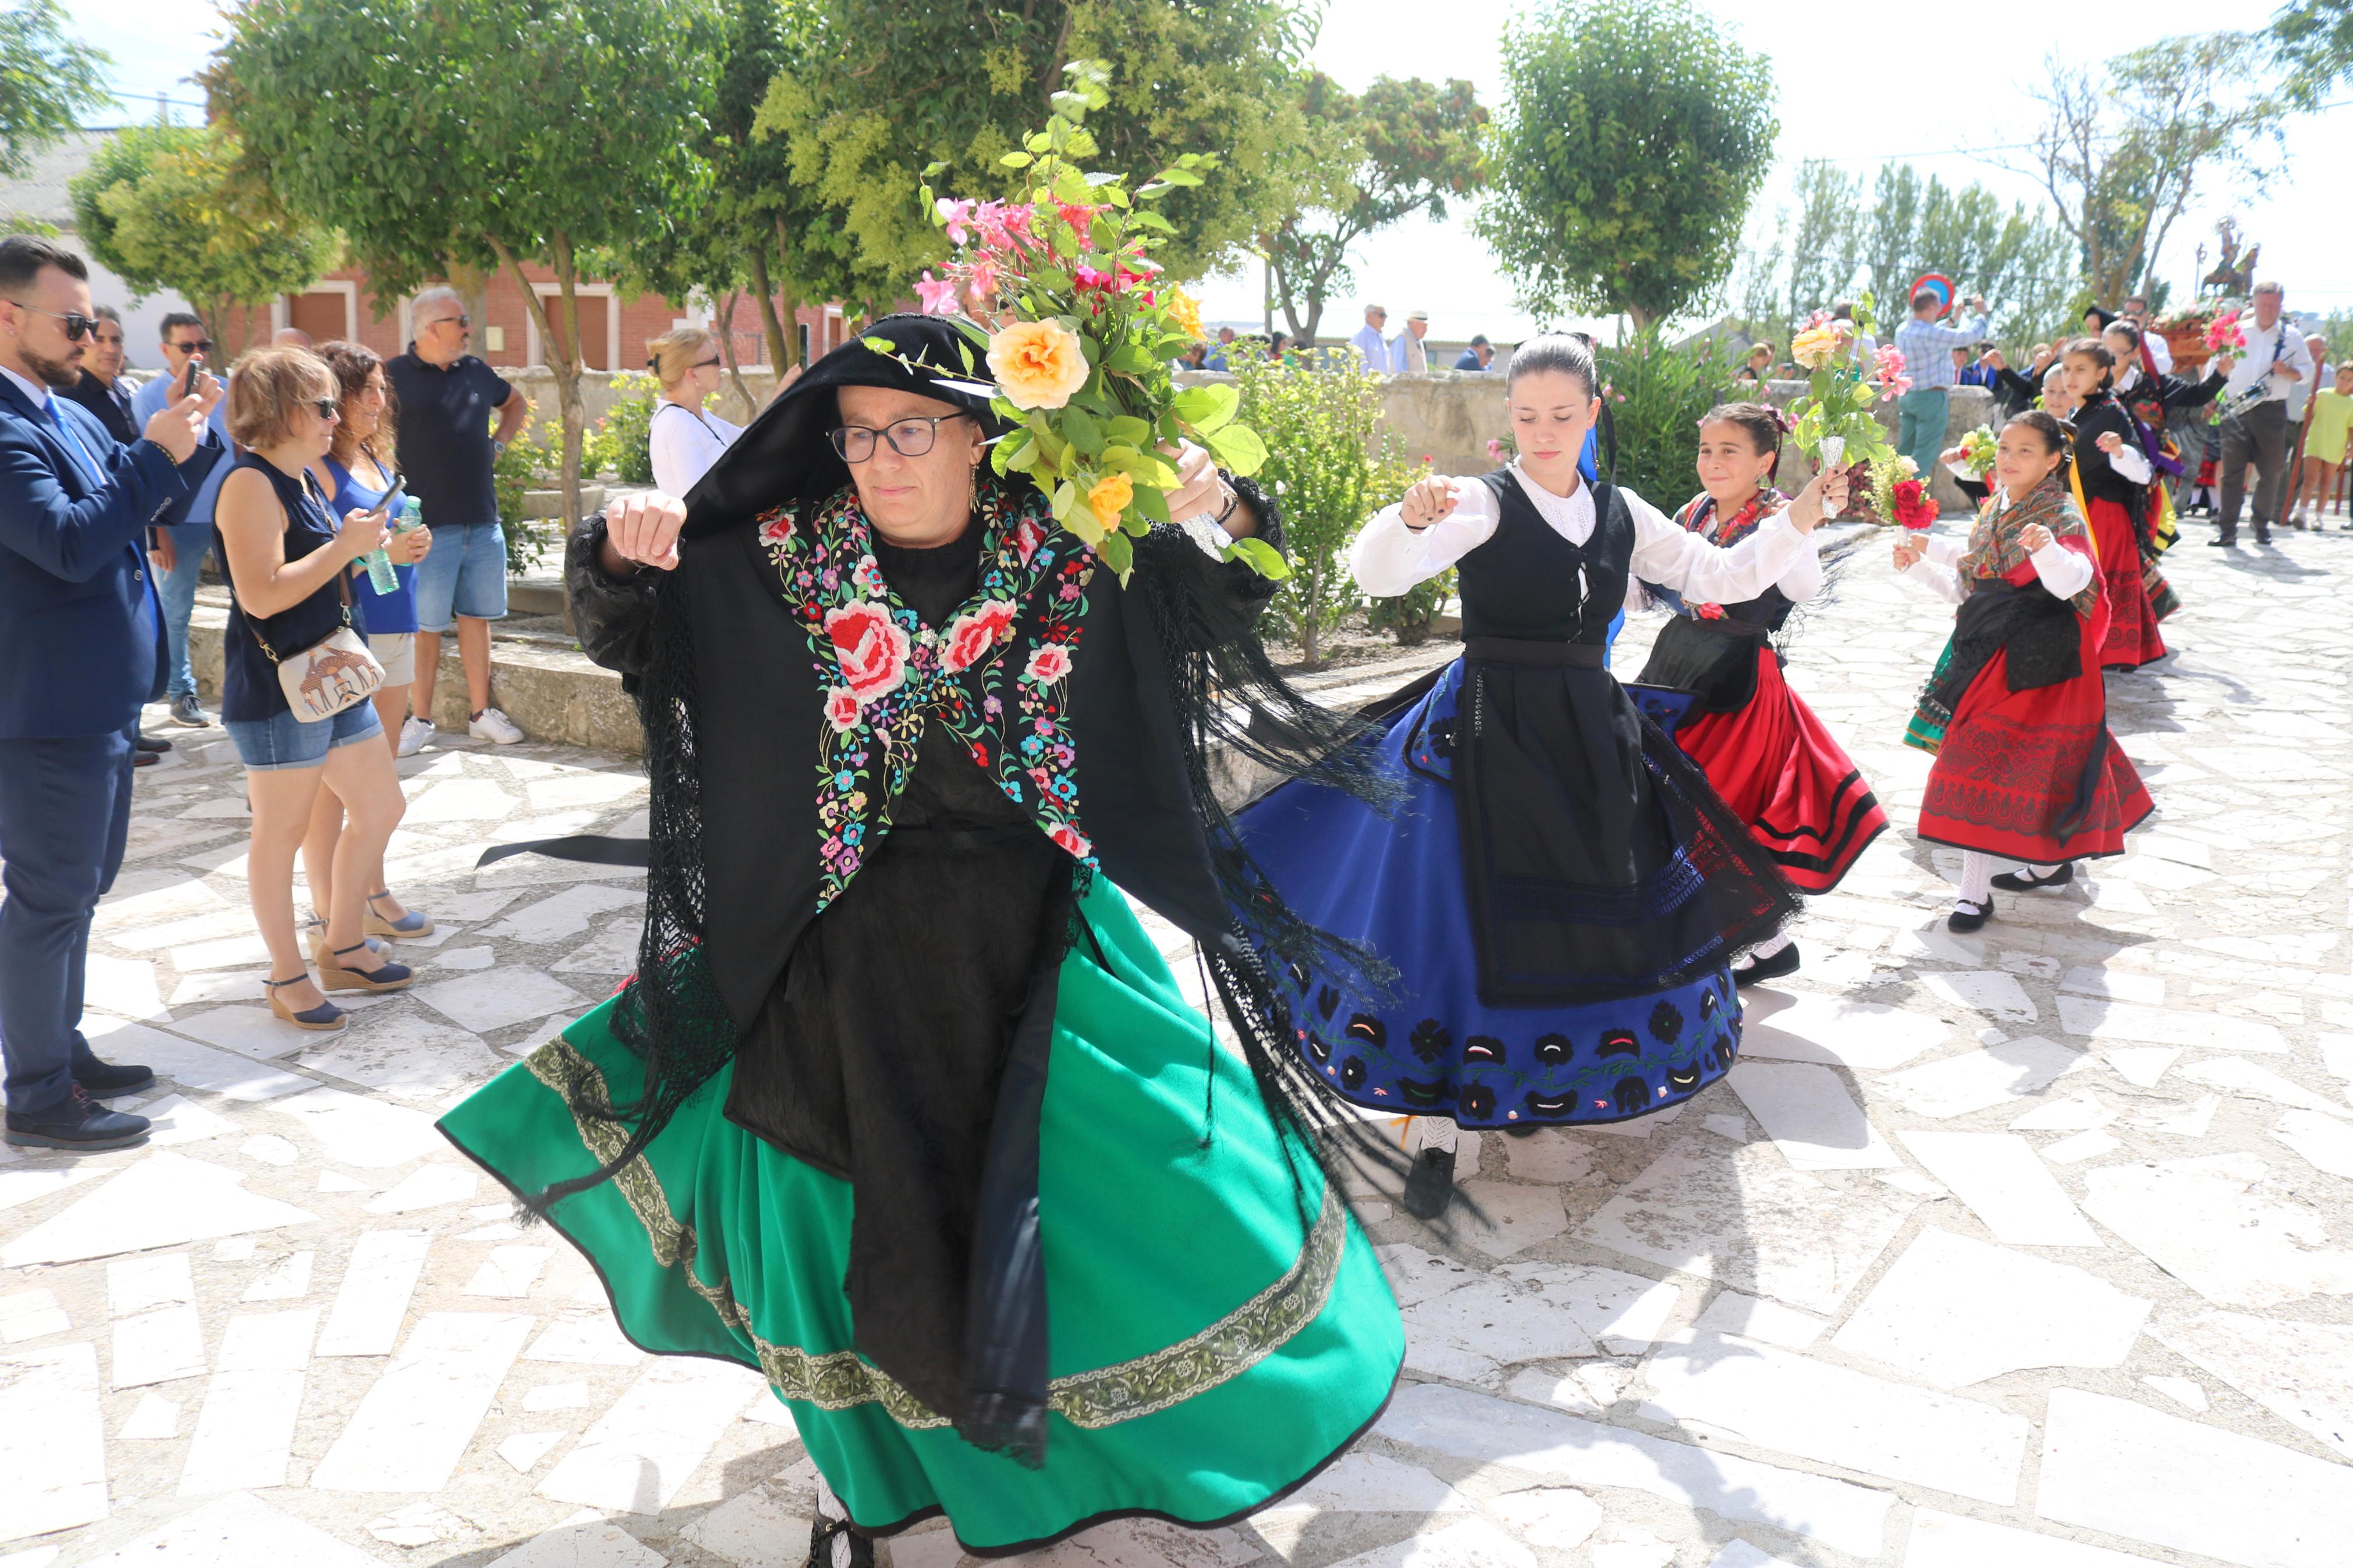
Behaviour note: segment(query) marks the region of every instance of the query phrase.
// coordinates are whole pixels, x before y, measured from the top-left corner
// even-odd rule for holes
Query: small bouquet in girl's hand
[[[1872,412],[1873,405],[1908,391],[1900,352],[1886,346],[1867,364],[1861,352],[1859,332],[1872,327],[1870,295],[1860,300],[1853,322],[1834,318],[1818,310],[1791,342],[1791,358],[1810,374],[1808,392],[1792,402],[1789,411],[1796,422],[1791,439],[1824,471],[1868,461],[1877,468],[1894,456],[1883,426]]]
[[[1871,464],[1870,487],[1874,510],[1879,520],[1894,521],[1909,531],[1926,531],[1938,515],[1938,503],[1927,496],[1926,485],[1913,458],[1897,456]]]
[[[921,194],[957,253],[939,281],[927,272],[916,288],[926,313],[953,315],[961,299],[1003,324],[993,333],[970,321],[958,322],[985,360],[995,411],[1017,427],[993,448],[997,471],[1026,473],[1051,500],[1053,514],[1124,582],[1134,565],[1133,539],[1171,520],[1166,498],[1180,485],[1170,453],[1179,440],[1193,440],[1234,475],[1252,474],[1267,458],[1261,437],[1236,419],[1240,395],[1230,384],[1175,387],[1167,362],[1204,336],[1198,305],[1144,254],[1149,235],[1175,232],[1155,205],[1174,189],[1199,185],[1215,155],[1187,153],[1131,194],[1123,174],[1086,172],[1080,163],[1100,149],[1082,119],[1106,103],[1107,67],[1091,59],[1066,66],[1070,87],[1052,95],[1050,119],[999,161],[1028,182],[1020,202],[936,198],[927,184]],[[1289,575],[1282,554],[1263,541],[1246,537],[1222,549],[1270,579]],[[965,353],[965,371],[981,375],[974,353]],[[892,345],[870,337],[868,345],[888,354]]]
[[[1965,433],[1959,444],[1961,458],[1959,466],[1972,480],[1983,482],[1991,471],[1995,461],[1998,438],[1990,426],[1981,426]]]

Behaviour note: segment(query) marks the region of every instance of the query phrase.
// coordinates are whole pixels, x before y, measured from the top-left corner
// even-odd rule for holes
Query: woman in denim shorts
[[[323,361],[307,349],[267,348],[244,358],[231,384],[230,435],[246,451],[221,488],[215,521],[233,599],[225,640],[222,719],[248,770],[248,792],[253,813],[248,882],[257,925],[271,954],[266,996],[278,1017],[308,1029],[340,1029],[345,1017],[321,991],[382,991],[409,985],[414,973],[371,950],[363,929],[365,891],[381,885],[384,848],[406,807],[377,714],[366,701],[317,721],[296,718],[280,685],[277,660],[309,651],[345,624],[348,565],[390,540],[382,513],[351,510],[336,528],[309,467],[326,456],[339,415],[336,380]],[[348,824],[335,848],[326,947],[315,985],[307,971],[292,910],[291,869],[322,782],[343,801]]]

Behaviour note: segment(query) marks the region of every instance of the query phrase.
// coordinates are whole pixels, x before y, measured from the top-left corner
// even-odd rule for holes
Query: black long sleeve
[[[615,579],[605,571],[599,556],[607,531],[601,515],[569,536],[564,578],[575,630],[583,651],[596,664],[621,673],[629,682],[644,673],[650,658],[654,599],[663,574],[648,569],[628,579]]]

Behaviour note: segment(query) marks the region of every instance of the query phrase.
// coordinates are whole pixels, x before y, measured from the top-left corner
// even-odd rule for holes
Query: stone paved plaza
[[[2342,1568],[2353,1555],[2353,961],[2347,939],[2351,538],[2286,533],[2277,552],[2212,552],[2195,523],[2166,563],[2184,598],[2161,668],[2110,680],[2112,724],[2160,803],[2128,854],[2063,892],[2009,900],[1976,938],[1942,931],[1952,858],[1908,838],[1928,760],[1899,738],[1951,610],[1894,581],[1874,536],[1795,639],[1790,677],[1850,746],[1899,825],[1798,930],[1806,963],[1791,982],[1751,994],[1743,1061],[1691,1105],[1620,1128],[1464,1140],[1463,1176],[1493,1226],[1437,1236],[1369,1194],[1359,1210],[1389,1263],[1410,1335],[1407,1378],[1374,1434],[1307,1488],[1244,1524],[1198,1535],[1158,1524],[1113,1524],[1044,1553],[1060,1568],[2124,1568],[2148,1563]],[[433,1132],[434,1115],[610,991],[631,963],[642,900],[633,876],[526,858],[472,871],[486,843],[642,824],[644,783],[626,758],[444,740],[402,766],[411,804],[389,875],[440,930],[397,952],[426,972],[413,992],[360,1005],[343,1036],[301,1035],[269,1018],[245,901],[241,773],[220,731],[185,731],[170,764],[141,775],[127,868],[100,916],[88,983],[100,1053],[157,1068],[151,1146],[92,1157],[0,1155],[0,1564],[332,1568],[383,1563],[553,1568],[799,1564],[814,1475],[789,1421],[748,1370],[642,1356],[620,1338],[589,1268],[548,1230],[516,1228],[504,1195]],[[954,1539],[933,1523],[884,1548],[895,1568],[955,1568]],[[1618,656],[1637,668],[1651,626],[1637,622]]]

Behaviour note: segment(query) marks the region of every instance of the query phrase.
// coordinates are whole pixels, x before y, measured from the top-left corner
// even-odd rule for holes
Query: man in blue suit
[[[55,393],[75,382],[94,322],[85,265],[78,256],[37,238],[0,237],[0,1058],[5,1058],[7,1143],[73,1150],[117,1148],[145,1140],[148,1119],[108,1110],[101,1101],[153,1086],[149,1068],[100,1061],[79,1031],[90,918],[123,859],[140,709],[161,693],[162,621],[142,548],[149,524],[188,489],[179,467],[196,454],[220,386],[209,378],[150,417],[138,442],[119,446],[89,411]]]

